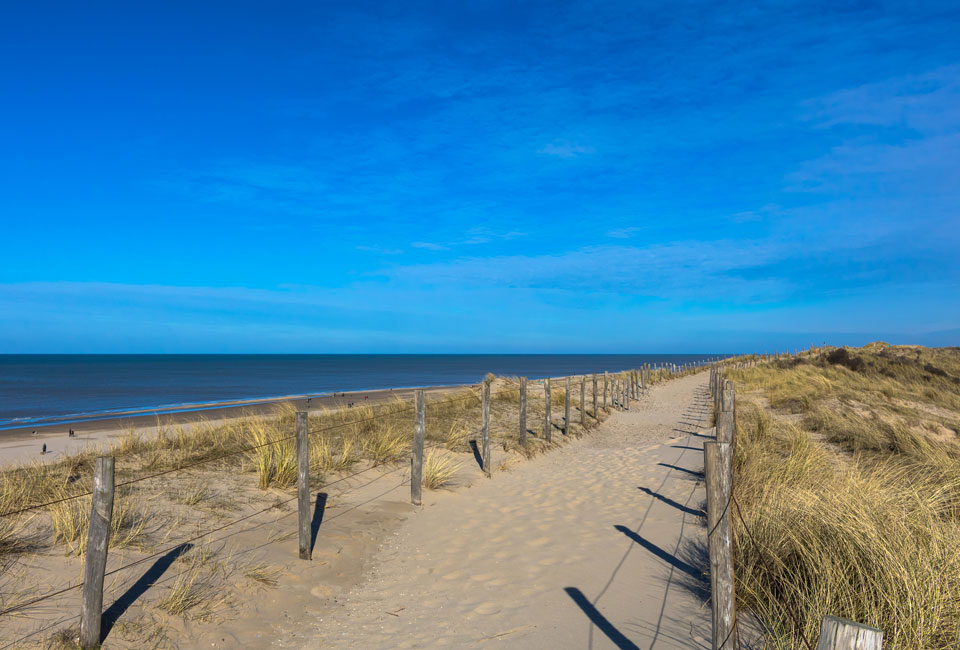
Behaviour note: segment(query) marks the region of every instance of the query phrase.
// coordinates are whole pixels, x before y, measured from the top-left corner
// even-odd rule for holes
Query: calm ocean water
[[[0,355],[0,429],[63,421],[72,417],[109,416],[111,411],[145,408],[161,412],[174,406],[332,392],[477,383],[488,371],[501,375],[524,375],[530,378],[637,368],[644,363],[685,363],[721,355]]]

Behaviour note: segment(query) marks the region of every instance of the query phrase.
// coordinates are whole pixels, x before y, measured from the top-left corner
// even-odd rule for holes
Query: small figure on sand
[[[75,437],[75,433],[73,429],[70,429],[68,435],[70,437]]]
[[[42,446],[41,455],[45,455],[47,452],[47,446],[45,442]]]
[[[37,435],[37,431],[35,430],[33,430],[32,433],[32,435]]]

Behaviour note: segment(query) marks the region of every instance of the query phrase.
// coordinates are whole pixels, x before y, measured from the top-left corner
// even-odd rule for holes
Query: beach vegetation
[[[960,350],[874,344],[858,349],[820,349],[726,373],[737,384],[735,475],[735,555],[737,559],[737,594],[741,605],[755,612],[767,633],[769,648],[788,648],[797,645],[796,619],[802,623],[801,634],[815,641],[821,618],[829,613],[883,629],[885,647],[944,650],[960,646],[960,494],[960,450],[955,429],[960,403],[954,378],[960,377]]]
[[[424,460],[422,484],[429,489],[436,490],[450,483],[464,464],[436,449],[431,449],[425,455]]]

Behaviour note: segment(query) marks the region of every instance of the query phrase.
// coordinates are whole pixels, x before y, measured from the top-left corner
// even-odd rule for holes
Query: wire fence
[[[295,495],[233,519],[227,522],[166,544],[163,548],[104,572],[104,577],[113,576],[155,560],[221,532],[297,501],[300,497]],[[180,463],[175,467],[116,482],[114,488],[126,487],[172,474],[211,464],[297,439],[297,433],[251,445],[187,463]],[[374,421],[415,413],[415,404],[401,408],[392,408],[392,404],[370,404],[375,412],[370,416],[323,426],[306,432],[307,437],[363,425]],[[0,618],[26,612],[43,602],[82,588],[85,584],[82,580],[0,609]],[[79,493],[25,506],[0,513],[0,518],[9,518],[51,507],[66,502],[93,496],[94,490]],[[322,493],[317,492],[346,482],[384,466],[373,464],[367,467],[309,487],[314,496],[310,499],[310,510],[316,509]],[[426,403],[426,409],[470,401],[480,404],[484,398],[472,391],[483,385],[463,386],[470,394],[457,397],[448,396]],[[624,382],[620,390],[628,390],[625,382],[635,380],[628,372],[604,373],[604,397],[608,390],[607,380]],[[338,497],[349,495],[403,468],[394,466],[364,485],[350,487],[338,493]],[[658,378],[668,376],[663,369],[651,368],[649,377],[637,382],[637,391],[649,381],[654,382],[654,371],[658,371]],[[518,393],[523,389],[511,387],[489,395],[490,399]],[[11,644],[0,646],[0,649],[10,647],[49,628],[48,626],[19,638]],[[329,522],[365,504],[363,501],[323,521]],[[409,483],[409,477],[404,477],[399,484],[390,488],[385,494]],[[444,444],[424,444],[426,450],[446,448]],[[587,403],[580,403],[582,425],[586,412]],[[700,368],[699,365],[677,370],[677,374]],[[275,522],[298,513],[293,511],[276,518]],[[567,377],[550,377],[539,380],[544,382]],[[259,548],[281,541],[277,539],[264,543]],[[74,616],[60,620],[59,625],[78,617]],[[215,540],[206,540],[211,543],[230,537],[233,533]],[[598,396],[591,389],[591,395],[596,405]],[[617,408],[616,399],[611,399],[610,406]],[[614,383],[609,386],[613,398]],[[330,510],[340,506],[329,506]],[[574,394],[572,390],[566,398]],[[672,368],[669,375],[675,374]]]

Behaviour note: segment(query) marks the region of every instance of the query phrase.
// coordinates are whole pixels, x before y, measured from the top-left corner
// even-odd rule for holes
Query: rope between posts
[[[182,547],[299,499],[295,496],[254,512],[170,545],[163,549],[129,563],[106,572],[105,577],[130,569]],[[290,435],[216,456],[155,473],[117,483],[114,487],[122,487],[217,461],[290,440],[295,439],[297,435]],[[83,586],[84,582],[79,582],[22,603],[0,610],[0,617],[24,610],[38,603],[63,594]],[[414,406],[401,409],[378,414],[362,419],[331,425],[307,432],[308,436],[414,411]],[[0,517],[12,516],[92,495],[91,490],[0,514]],[[324,489],[375,469],[378,465],[374,465],[319,486]],[[472,393],[463,397],[444,400],[439,404],[467,401],[480,401],[480,396]],[[509,393],[520,393],[521,389],[504,389],[493,394],[490,398]],[[341,493],[348,494],[388,475],[387,472],[364,485]],[[360,503],[326,520],[328,521],[339,517],[364,504]],[[427,444],[424,449],[445,448],[440,444]],[[311,501],[316,506],[317,497]],[[405,484],[403,479],[397,487]],[[469,391],[477,386],[468,386]]]
[[[206,531],[190,538],[181,540],[161,550],[127,564],[104,573],[105,577],[121,572],[165,554],[179,547],[193,542],[269,511],[295,500],[299,497],[295,496],[273,504],[265,508],[236,519],[218,527]],[[25,609],[37,603],[73,590],[83,586],[83,581],[72,585],[43,595],[26,602],[22,603],[0,610],[0,616],[2,616]],[[379,467],[379,465],[372,466],[318,486],[316,489],[325,488],[355,477]],[[348,494],[354,490],[348,490],[340,494]],[[312,501],[316,504],[316,497]]]
[[[116,483],[117,488],[148,480],[211,463],[290,440],[296,439],[296,434],[271,440],[264,443],[249,446],[213,457],[185,464],[166,470]],[[415,407],[408,407],[403,409],[375,415],[370,417],[328,426],[308,432],[309,436],[346,427],[361,424],[375,420],[413,411]],[[0,517],[14,516],[91,495],[92,490],[1,513]],[[479,399],[472,395],[465,397],[447,401],[463,401],[469,399]],[[501,391],[498,395],[511,391]]]

